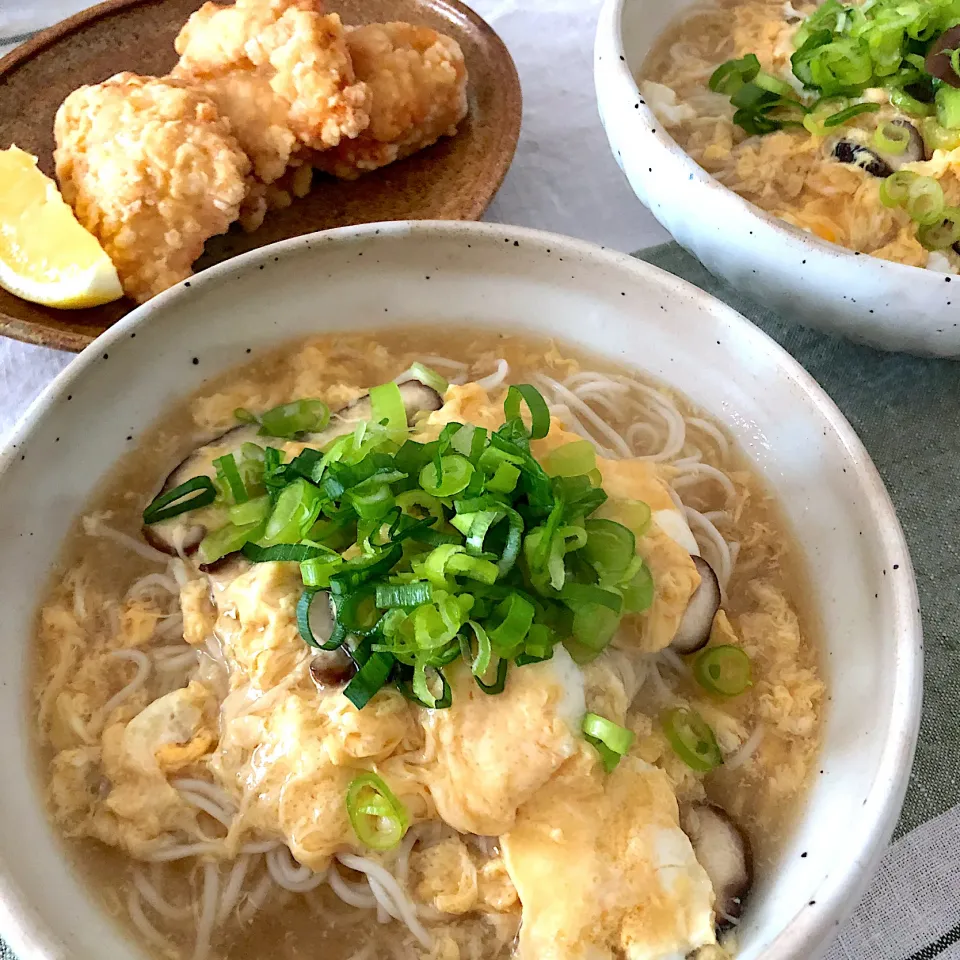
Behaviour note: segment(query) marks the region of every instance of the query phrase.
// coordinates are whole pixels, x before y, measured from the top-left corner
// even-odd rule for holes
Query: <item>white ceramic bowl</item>
[[[923,355],[960,356],[960,277],[876,259],[826,242],[760,210],[720,184],[678,146],[641,97],[635,76],[652,46],[669,23],[699,0],[604,0],[595,41],[595,81],[600,115],[614,155],[638,197],[680,244],[697,256],[709,270],[768,308],[787,318],[887,350],[900,350]]]
[[[881,480],[851,427],[815,382],[778,346],[735,312],[689,285],[636,260],[562,237],[495,225],[419,222],[342,229],[273,245],[219,265],[138,308],[84,351],[31,408],[0,459],[0,679],[0,770],[4,771],[0,828],[0,930],[23,960],[122,960],[138,953],[96,907],[69,870],[46,818],[29,746],[33,704],[25,681],[33,619],[45,580],[69,524],[113,463],[167,406],[211,377],[286,339],[322,331],[359,330],[427,323],[437,327],[436,351],[446,327],[466,323],[552,335],[635,367],[676,386],[726,425],[780,497],[808,558],[825,645],[822,662],[830,688],[823,753],[804,811],[775,868],[761,876],[743,926],[741,960],[810,960],[852,907],[891,835],[906,787],[918,725],[921,693],[921,635],[914,579],[906,544]]]

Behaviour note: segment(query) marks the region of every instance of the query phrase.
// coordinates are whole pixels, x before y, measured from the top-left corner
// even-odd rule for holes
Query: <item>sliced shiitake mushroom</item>
[[[318,689],[323,691],[342,687],[352,679],[358,669],[354,661],[342,648],[332,651],[320,651],[311,660],[309,669],[311,677]]]
[[[234,428],[202,445],[187,457],[169,474],[160,491],[164,493],[193,477],[201,475],[215,476],[213,460],[228,453],[236,453],[244,443],[253,442],[262,445],[265,439],[256,425],[242,425]],[[190,555],[196,551],[207,532],[206,527],[194,519],[189,512],[159,523],[142,527],[144,539],[156,549],[175,557],[180,552]],[[367,393],[340,410],[324,430],[304,436],[304,442],[321,448],[338,437],[350,432],[358,422],[369,418],[371,414],[371,398]],[[439,410],[443,401],[436,391],[417,381],[408,381],[398,386],[408,419],[411,426],[418,413]]]
[[[238,451],[245,442],[258,442],[257,427],[253,425],[243,425],[234,428],[200,446],[180,462],[168,475],[157,495],[163,494],[194,477],[204,475],[212,477],[216,475],[213,460],[227,453]],[[156,549],[174,557],[180,552],[190,555],[196,552],[207,531],[204,525],[196,522],[190,512],[155,524],[145,524],[142,529],[143,538]]]
[[[927,73],[952,87],[960,88],[960,77],[953,68],[948,51],[956,49],[960,44],[960,24],[945,31],[931,46],[926,56],[924,66]]]
[[[832,155],[838,162],[859,167],[868,173],[879,178],[886,178],[894,172],[892,166],[874,150],[848,138],[844,138],[837,141],[833,148]]]
[[[700,584],[693,594],[670,646],[679,654],[690,654],[702,648],[708,642],[714,618],[721,605],[721,593],[719,581],[711,566],[699,556],[692,556],[693,561],[700,576]]]
[[[745,834],[724,810],[710,803],[692,803],[681,809],[681,826],[691,842],[696,858],[707,874],[714,889],[717,924],[720,929],[735,925],[741,916],[744,901],[753,884],[753,865],[750,844]]]

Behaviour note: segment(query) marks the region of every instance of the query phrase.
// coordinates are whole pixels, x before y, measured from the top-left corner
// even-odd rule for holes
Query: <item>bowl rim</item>
[[[594,47],[595,77],[599,74],[601,60],[606,57],[611,65],[610,69],[636,93],[639,115],[649,121],[649,133],[670,156],[681,164],[690,182],[697,182],[722,191],[737,205],[743,215],[809,247],[811,252],[821,256],[867,257],[861,263],[871,264],[874,268],[892,272],[894,277],[899,273],[903,282],[917,283],[918,274],[927,277],[923,282],[941,282],[944,276],[955,276],[932,269],[880,258],[870,254],[864,254],[830,241],[795,226],[750,202],[722,183],[692,159],[669,133],[644,98],[631,67],[631,61],[623,41],[623,17],[626,6],[642,0],[604,0],[598,21]],[[672,18],[674,22],[681,15],[681,11]]]
[[[485,238],[520,240],[527,250],[558,252],[615,270],[626,271],[660,286],[668,296],[689,298],[697,307],[732,324],[798,389],[805,407],[823,419],[847,453],[848,469],[861,487],[885,559],[899,563],[905,576],[884,579],[894,616],[889,629],[895,640],[893,660],[894,678],[888,732],[861,816],[871,824],[857,855],[829,872],[818,890],[817,911],[801,906],[763,953],[764,960],[810,960],[856,904],[893,834],[908,783],[920,725],[923,669],[922,628],[915,574],[906,539],[885,485],[862,441],[826,391],[783,347],[730,306],[687,281],[632,256],[577,239],[530,228],[470,221],[396,221],[344,227],[280,241],[217,264],[143,303],[100,336],[50,382],[19,419],[0,450],[0,480],[4,477],[42,420],[51,413],[74,384],[89,374],[102,352],[152,320],[153,316],[210,288],[224,285],[241,273],[250,273],[275,256],[334,245],[422,237],[455,240]],[[49,932],[33,909],[18,902],[16,877],[7,864],[0,862],[0,919],[4,920],[2,933],[21,951],[21,960],[52,960],[57,954],[50,943]]]

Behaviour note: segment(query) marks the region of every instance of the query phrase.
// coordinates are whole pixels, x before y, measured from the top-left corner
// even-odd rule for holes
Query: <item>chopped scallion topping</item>
[[[609,517],[593,516],[606,503],[593,445],[581,440],[556,448],[541,465],[530,446],[550,433],[550,412],[544,398],[529,383],[509,387],[504,398],[504,424],[496,430],[455,422],[444,425],[434,440],[412,441],[400,389],[393,381],[370,390],[371,415],[321,450],[299,442],[291,459],[282,448],[247,443],[217,459],[221,512],[226,522],[206,535],[199,552],[205,563],[239,550],[252,562],[297,562],[304,587],[297,608],[297,626],[306,644],[327,649],[344,646],[359,668],[343,693],[360,710],[387,684],[426,709],[444,709],[453,697],[443,668],[462,657],[485,694],[502,693],[510,669],[550,659],[561,641],[581,663],[598,655],[613,638],[625,614],[645,610],[653,600],[653,582],[635,547],[650,522],[650,508],[636,500],[611,504]],[[282,405],[259,418],[264,430],[279,436],[301,436],[326,424],[326,405],[310,399]],[[151,510],[185,512],[177,498],[198,497],[197,506],[213,502],[218,488],[209,477],[197,477],[161,498]]]
[[[358,775],[348,786],[346,796],[346,808],[351,825],[360,842],[373,850],[384,851],[395,848],[403,838],[409,826],[409,816],[405,808],[381,777],[371,772]]]

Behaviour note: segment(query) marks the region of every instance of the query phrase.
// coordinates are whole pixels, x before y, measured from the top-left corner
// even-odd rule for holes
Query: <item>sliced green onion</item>
[[[368,772],[359,775],[349,784],[346,795],[346,806],[351,825],[360,842],[372,849],[379,851],[391,850],[397,846],[403,838],[409,826],[409,816],[405,808],[390,789],[384,780],[375,773]],[[373,815],[363,812],[368,810],[377,811]]]
[[[209,564],[229,554],[239,551],[250,541],[255,539],[262,534],[264,526],[262,521],[255,521],[247,524],[241,525],[229,523],[223,527],[209,533],[204,537],[199,546],[199,557],[202,563]]]
[[[880,110],[880,104],[872,103],[857,103],[828,117],[823,120],[823,126],[828,129],[843,125],[847,123],[851,120],[863,114],[876,112]]]
[[[934,103],[925,103],[917,99],[903,89],[894,87],[889,90],[890,103],[904,113],[914,118],[931,117],[937,112]]]
[[[419,702],[429,709],[446,709],[452,704],[452,691],[446,678],[441,670],[425,663],[423,659],[418,657],[415,664],[412,687],[414,695]],[[429,688],[431,679],[440,685],[439,695]],[[428,677],[427,671],[431,671]]]
[[[873,144],[880,151],[889,155],[898,156],[904,153],[910,142],[911,136],[908,128],[891,122],[882,122],[876,127],[873,138]]]
[[[928,250],[939,250],[948,248],[960,241],[960,208],[954,207],[947,207],[943,212],[942,219],[933,224],[927,225],[921,224],[918,228],[917,236],[921,244]]]
[[[953,150],[960,146],[960,130],[948,130],[940,125],[934,118],[923,118],[921,125],[921,133],[926,146],[931,155],[935,150]]]
[[[664,711],[660,719],[665,734],[673,750],[684,763],[696,772],[706,773],[722,764],[723,760],[713,732],[700,715],[692,708],[678,707]]]
[[[262,545],[266,546],[282,543],[295,543],[306,537],[310,529],[319,516],[322,504],[322,496],[317,487],[302,478],[298,478],[282,488],[267,522]]]
[[[935,97],[936,112],[937,120],[942,127],[951,130],[960,129],[960,89],[945,85],[941,85],[937,90]]]
[[[451,446],[455,451],[468,458],[472,463],[476,464],[477,460],[486,446],[488,432],[481,427],[476,427],[468,425],[462,425],[456,434],[452,437]]]
[[[382,614],[376,602],[376,587],[371,584],[365,584],[352,593],[344,597],[338,597],[336,601],[336,620],[350,634],[357,636],[365,636],[374,632],[381,619]]]
[[[519,652],[530,629],[536,612],[533,604],[521,597],[518,593],[514,593],[501,602],[494,610],[488,622],[487,627],[493,650],[506,659],[512,658]]]
[[[241,504],[247,501],[249,497],[236,463],[235,457],[231,452],[213,460],[213,464],[216,469],[218,478],[222,478],[229,489],[235,504]]]
[[[752,81],[761,70],[758,58],[753,54],[749,54],[742,58],[730,60],[720,65],[712,74],[709,81],[709,90],[732,97],[745,83]]]
[[[731,645],[718,645],[704,650],[694,659],[693,674],[698,683],[711,693],[726,697],[734,697],[743,693],[752,683],[752,668],[750,659],[741,648]]]
[[[550,416],[548,407],[543,397],[531,384],[517,384],[509,387],[504,403],[505,417],[507,421],[521,419],[521,401],[525,404],[529,413],[531,422],[530,439],[541,439],[547,435],[550,425]]]
[[[639,613],[649,609],[653,602],[655,591],[653,579],[649,568],[642,562],[632,578],[620,587],[623,600],[623,607],[625,611],[632,613]]]
[[[366,520],[379,520],[385,517],[395,505],[395,499],[388,483],[381,480],[377,475],[363,482],[345,493],[347,499],[360,518]]]
[[[849,105],[849,99],[845,97],[829,97],[818,100],[803,119],[803,126],[812,134],[819,137],[826,137],[829,131],[824,124],[825,120],[843,110]]]
[[[461,552],[450,557],[445,566],[445,572],[457,576],[462,576],[486,584],[492,584],[496,581],[499,571],[497,565],[487,560],[477,557],[469,556]]]
[[[259,423],[258,418],[250,411],[242,407],[238,407],[233,411],[234,418],[241,423],[248,424],[255,424]]]
[[[369,393],[371,405],[371,422],[383,426],[392,436],[405,436],[408,430],[406,412],[399,386],[393,382],[389,382],[370,389]]]
[[[907,198],[910,187],[919,175],[911,171],[900,170],[882,180],[879,191],[880,202],[886,207],[893,208],[903,205]]]
[[[582,730],[586,739],[598,748],[606,772],[610,773],[629,750],[635,739],[635,735],[632,731],[620,726],[605,718],[594,713],[587,713],[584,717],[582,724]],[[599,750],[600,746],[605,746],[606,750]]]
[[[403,549],[401,545],[395,544],[369,557],[347,562],[329,579],[333,593],[347,595],[361,585],[374,580],[378,577],[387,573],[403,557]]]
[[[505,508],[508,531],[503,551],[498,562],[499,576],[505,576],[514,567],[520,550],[524,526],[521,516],[513,509]]]
[[[330,578],[344,563],[343,558],[334,551],[324,548],[324,552],[300,563],[301,577],[305,586],[315,588],[328,588],[330,584]]]
[[[474,678],[477,684],[484,693],[490,695],[496,695],[500,694],[504,691],[509,664],[507,658],[499,658],[497,665],[497,670],[495,678],[490,684],[486,683],[480,674],[475,674]]]
[[[434,390],[442,397],[443,397],[449,387],[449,383],[438,373],[431,368],[419,362],[414,362],[409,369],[409,375],[426,386]]]
[[[344,689],[343,694],[360,711],[386,683],[396,661],[391,654],[383,652],[375,652],[370,655]]]
[[[439,458],[440,470],[435,462],[431,462],[424,466],[420,473],[419,480],[421,487],[428,493],[437,497],[450,497],[462,491],[467,487],[474,472],[474,468],[468,459],[460,455],[454,454]]]
[[[430,583],[420,582],[393,584],[377,584],[375,595],[377,607],[384,609],[398,607],[407,607],[412,608],[424,603],[430,603],[433,599],[433,588]]]
[[[329,550],[321,545],[304,543],[292,544],[279,544],[267,547],[261,546],[255,543],[249,542],[243,546],[243,554],[253,563],[274,562],[295,562],[300,563],[328,554]]]
[[[622,524],[609,520],[592,518],[585,521],[587,540],[581,552],[584,559],[592,565],[597,572],[601,583],[619,583],[636,557],[636,543],[634,533]]]
[[[267,494],[230,507],[229,516],[232,523],[240,525],[263,522],[271,511],[271,500]]]
[[[945,208],[945,199],[943,189],[937,180],[931,177],[922,176],[917,178],[909,185],[904,206],[911,218],[920,224],[929,225],[942,221]]]
[[[572,607],[578,604],[593,604],[605,607],[618,616],[621,612],[623,603],[620,593],[591,584],[579,584],[573,583],[565,586],[559,598]]]
[[[596,468],[596,451],[594,445],[585,440],[578,440],[563,445],[552,450],[544,459],[543,466],[548,475],[552,477],[570,477],[588,474]]]
[[[269,410],[260,417],[260,435],[290,439],[302,434],[318,432],[328,425],[331,411],[323,401],[316,399],[302,399],[293,402],[280,405]]]
[[[144,511],[142,517],[144,523],[148,525],[154,524],[193,510],[210,505],[216,498],[217,492],[211,477],[202,475],[190,479],[167,492],[157,496]]]
[[[620,624],[620,616],[605,606],[593,603],[577,604],[574,609],[573,636],[581,645],[589,650],[599,653],[610,643]]]
[[[474,620],[468,620],[464,625],[472,630],[476,639],[477,647],[477,652],[474,657],[472,650],[472,644],[463,632],[460,636],[461,651],[463,658],[470,666],[471,671],[476,677],[485,675],[490,666],[492,653],[490,640],[488,635],[482,626]]]
[[[296,609],[296,614],[298,630],[302,639],[310,646],[325,650],[331,650],[336,649],[342,645],[346,636],[346,631],[335,626],[328,640],[320,640],[316,638],[311,620],[311,609],[314,602],[328,604],[328,595],[315,589],[308,588],[301,593]]]
[[[510,463],[504,462],[499,465],[494,475],[486,483],[486,489],[490,491],[501,493],[509,493],[514,490],[521,475],[521,471],[514,465]]]
[[[752,82],[763,89],[780,96],[789,97],[795,97],[795,90],[787,83],[779,78],[761,69],[757,73]]]

